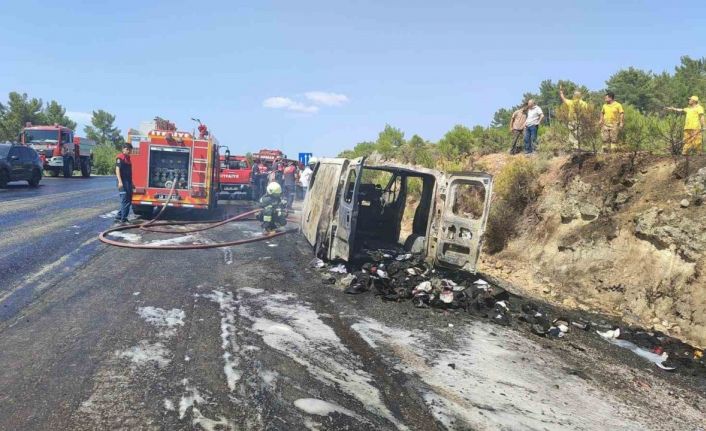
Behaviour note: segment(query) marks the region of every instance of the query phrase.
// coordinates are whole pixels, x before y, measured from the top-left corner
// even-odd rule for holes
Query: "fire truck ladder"
[[[194,141],[193,145],[195,149],[196,148],[204,149],[208,149],[208,143],[204,142]],[[194,164],[199,163],[207,166],[208,161],[207,159],[195,158],[193,160]],[[191,173],[198,173],[203,174],[204,178],[206,178],[207,170],[198,170],[194,169]],[[193,182],[192,186],[198,187],[205,188],[206,184],[205,182],[197,183]]]

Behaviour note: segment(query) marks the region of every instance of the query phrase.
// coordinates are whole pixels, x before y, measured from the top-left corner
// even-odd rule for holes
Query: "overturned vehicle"
[[[304,201],[301,224],[302,232],[320,258],[350,262],[365,258],[363,253],[372,249],[403,249],[409,253],[420,254],[429,264],[475,273],[489,210],[493,179],[489,174],[476,172],[443,173],[432,169],[385,163],[378,164],[368,163],[366,159],[322,158],[315,167],[310,182],[309,192]]]

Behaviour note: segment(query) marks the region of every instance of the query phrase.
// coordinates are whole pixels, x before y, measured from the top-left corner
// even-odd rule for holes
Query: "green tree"
[[[655,111],[660,104],[656,97],[654,75],[650,72],[645,71],[631,67],[621,70],[611,76],[606,82],[607,90],[614,92],[617,100],[621,103],[626,104],[630,104],[643,114],[649,112]]]
[[[473,133],[469,128],[462,125],[455,125],[452,130],[448,131],[438,143],[439,150],[443,156],[449,159],[455,158],[468,153],[471,149],[473,145]]]
[[[518,107],[513,107],[509,109],[501,108],[494,113],[493,118],[491,125],[493,127],[501,127],[505,128],[509,127],[512,114]]]
[[[44,122],[47,124],[58,124],[69,128],[75,130],[77,124],[64,114],[66,114],[66,109],[56,101],[53,100],[47,104],[43,112],[44,118]]]
[[[673,77],[673,91],[675,99],[672,104],[678,106],[682,106],[686,104],[688,98],[693,95],[701,97],[706,97],[706,58],[694,60],[687,56],[681,57],[681,65],[675,68],[675,73]]]
[[[365,141],[359,143],[354,146],[353,150],[346,150],[339,154],[339,157],[352,158],[367,156],[371,155],[375,151],[376,147],[376,143],[374,142]]]
[[[87,138],[95,141],[100,145],[112,145],[117,149],[123,141],[118,128],[114,127],[115,116],[103,110],[92,111],[91,126],[87,126],[84,128]]]
[[[429,148],[432,145],[419,136],[415,134],[400,148],[399,154],[399,158],[402,162],[431,168],[434,164],[434,160]]]
[[[404,137],[404,133],[399,129],[386,124],[384,130],[379,133],[375,148],[384,158],[388,159],[392,158],[397,154],[397,150],[403,146],[405,142]]]
[[[9,140],[16,140],[25,124],[28,122],[35,124],[42,124],[44,119],[42,109],[43,103],[41,99],[33,98],[29,98],[26,93],[10,92],[8,98],[7,106],[0,105],[0,111],[2,115],[0,118],[0,141]]]

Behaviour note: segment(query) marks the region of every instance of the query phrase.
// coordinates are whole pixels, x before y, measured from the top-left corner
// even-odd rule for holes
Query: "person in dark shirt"
[[[118,190],[121,201],[120,208],[115,219],[116,223],[126,223],[130,211],[133,188],[132,173],[132,168],[130,154],[132,147],[130,143],[123,144],[121,153],[116,156],[116,163],[115,172],[117,179]]]

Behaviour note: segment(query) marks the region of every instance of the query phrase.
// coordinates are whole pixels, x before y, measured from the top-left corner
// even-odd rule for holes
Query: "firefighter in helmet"
[[[282,200],[282,188],[278,182],[270,182],[266,189],[266,194],[259,199],[259,204],[262,209],[257,217],[262,223],[263,229],[267,232],[271,232],[287,224],[287,202]]]

